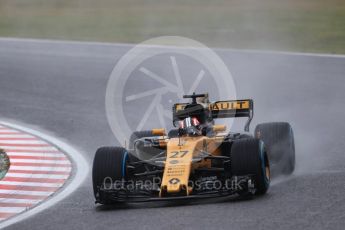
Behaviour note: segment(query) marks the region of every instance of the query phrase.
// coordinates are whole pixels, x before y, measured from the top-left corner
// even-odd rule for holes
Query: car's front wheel
[[[94,195],[97,201],[102,204],[109,204],[113,203],[100,195],[99,190],[102,186],[109,188],[116,183],[122,181],[126,178],[127,174],[126,165],[128,161],[128,153],[125,148],[117,147],[100,147],[96,152],[93,163],[92,176]]]
[[[255,189],[256,189],[255,194],[257,195],[261,195],[266,193],[269,187],[270,183],[270,167],[269,162],[265,148],[264,143],[260,140],[252,138],[247,138],[245,139],[240,139],[233,142],[231,149],[231,153],[230,158],[232,175],[236,177],[246,176],[250,175],[253,176]]]

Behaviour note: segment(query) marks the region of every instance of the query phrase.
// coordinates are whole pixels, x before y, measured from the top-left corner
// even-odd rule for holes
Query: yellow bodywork
[[[166,134],[165,129],[163,128],[159,129],[152,129],[152,134],[155,136],[165,136]]]
[[[224,134],[219,136],[212,137],[200,136],[183,136],[179,138],[166,139],[167,155],[162,182],[161,185],[160,197],[162,197],[173,194],[189,195],[192,191],[192,188],[188,186],[188,184],[191,172],[196,168],[201,167],[211,167],[211,160],[203,159],[194,163],[192,162],[193,158],[201,157],[202,154],[208,153],[212,153],[212,155],[220,155],[219,147],[224,138]],[[224,131],[224,126],[217,128],[220,130]]]
[[[219,134],[226,131],[226,125],[212,125],[213,130],[216,135],[211,137],[205,136],[190,136],[186,135],[179,138],[170,138],[164,137],[165,133],[162,129],[157,129],[152,132],[164,136],[159,139],[159,146],[162,148],[166,148],[166,158],[162,181],[160,191],[160,197],[172,195],[188,195],[192,193],[192,188],[188,186],[191,173],[197,168],[211,168],[211,160],[204,158],[208,155],[216,156],[221,154],[220,145],[223,143],[225,134]],[[219,101],[212,103],[207,103],[206,107],[211,113],[211,118],[219,118],[247,117],[250,119],[247,121],[246,128],[248,126],[252,118],[253,101],[249,99],[244,100],[237,100]],[[179,103],[174,105],[173,109],[174,113],[174,122],[178,121],[188,115],[189,117],[192,111],[184,111],[190,103]]]

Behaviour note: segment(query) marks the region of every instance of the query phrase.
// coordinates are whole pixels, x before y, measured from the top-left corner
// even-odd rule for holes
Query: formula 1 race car
[[[167,135],[164,129],[134,132],[130,139],[128,149],[120,147],[102,147],[97,150],[93,164],[93,186],[96,203],[105,204],[167,200],[177,200],[221,197],[235,195],[246,196],[261,195],[266,193],[269,187],[272,173],[278,171],[285,174],[290,174],[294,171],[295,161],[295,152],[293,132],[291,126],[284,122],[265,123],[257,125],[254,135],[249,134],[249,128],[253,115],[253,99],[209,102],[207,94],[195,94],[185,95],[184,98],[191,98],[191,103],[178,103],[173,106],[173,122],[176,129],[171,130]],[[244,133],[226,132],[226,125],[216,125],[214,120],[218,118],[234,118],[237,117],[248,117]]]

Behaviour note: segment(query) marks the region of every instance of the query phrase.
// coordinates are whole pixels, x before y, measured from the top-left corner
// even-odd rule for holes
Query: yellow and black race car
[[[184,95],[184,98],[191,98],[191,103],[181,103],[173,105],[173,122],[176,129],[171,130],[167,135],[165,129],[155,129],[148,131],[133,132],[127,149],[120,147],[102,147],[97,150],[93,164],[93,186],[96,203],[106,204],[168,200],[176,200],[221,197],[238,194],[242,196],[261,195],[266,193],[270,185],[271,173],[281,172],[288,175],[293,172],[295,164],[295,150],[293,132],[291,126],[284,122],[265,123],[257,125],[254,136],[249,134],[249,126],[253,117],[253,99],[209,102],[207,94]],[[214,119],[221,118],[233,118],[236,117],[248,117],[244,133],[226,132],[226,125],[215,125]]]

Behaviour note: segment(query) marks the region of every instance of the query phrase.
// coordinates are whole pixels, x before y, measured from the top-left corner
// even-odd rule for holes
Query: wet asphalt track
[[[218,50],[218,54],[230,68],[234,78],[238,92],[238,97],[255,99],[255,117],[253,123],[284,120],[291,123],[295,132],[297,155],[297,170],[292,177],[275,180],[267,196],[248,201],[233,201],[168,207],[156,205],[138,205],[130,209],[104,209],[95,207],[91,186],[91,177],[76,192],[55,206],[29,219],[11,226],[7,229],[162,229],[337,229],[341,230],[345,228],[345,141],[345,102],[345,58],[316,56]],[[116,61],[128,50],[128,46],[90,44],[37,42],[0,40],[0,118],[22,122],[49,132],[79,148],[91,164],[94,152],[98,146],[116,144],[107,122],[105,114],[104,97],[108,78]]]

